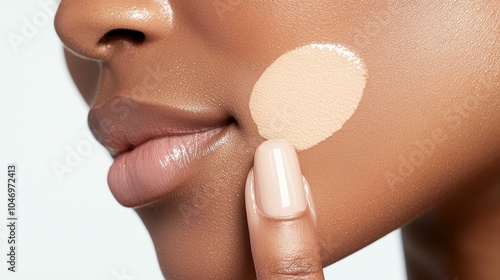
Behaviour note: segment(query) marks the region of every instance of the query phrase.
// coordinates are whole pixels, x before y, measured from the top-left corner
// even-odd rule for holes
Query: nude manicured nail
[[[273,139],[262,143],[256,150],[254,161],[254,183],[257,207],[266,215],[274,217],[283,217],[295,215],[305,211],[307,204],[305,190],[303,184],[301,171],[297,155],[293,147],[287,142],[283,140]]]

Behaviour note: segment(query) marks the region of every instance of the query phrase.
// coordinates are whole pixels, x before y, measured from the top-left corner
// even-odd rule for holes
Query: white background
[[[122,280],[163,279],[158,267],[152,243],[141,221],[133,211],[122,207],[115,201],[107,187],[106,176],[112,159],[92,137],[87,127],[86,116],[88,109],[75,88],[65,67],[62,46],[53,28],[53,14],[42,9],[38,1],[2,0],[0,7],[0,174],[0,279],[65,279]],[[326,269],[327,279],[347,280],[352,279],[371,279],[400,280],[405,279],[404,264],[399,231],[395,231],[372,245]],[[12,162],[18,163],[17,231],[18,244],[16,273],[7,272],[7,175],[7,165]],[[78,149],[85,152],[80,161],[75,163],[60,181],[53,169],[54,163],[66,164],[66,158],[70,152]],[[31,34],[23,35],[22,30],[28,21],[37,28]],[[27,41],[17,46],[10,41],[14,33]],[[43,4],[56,0],[41,0]]]

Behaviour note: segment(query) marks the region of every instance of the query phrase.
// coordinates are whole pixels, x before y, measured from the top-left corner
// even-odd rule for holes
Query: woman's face
[[[500,95],[500,17],[498,1],[454,1],[450,0],[398,1],[332,1],[148,0],[62,0],[56,19],[56,29],[67,47],[77,53],[101,62],[101,78],[96,92],[87,80],[82,93],[91,106],[89,124],[96,137],[113,152],[130,149],[150,139],[167,135],[170,130],[198,131],[222,128],[210,149],[188,148],[199,144],[195,141],[179,140],[184,148],[180,159],[171,151],[165,151],[160,144],[143,150],[119,162],[109,180],[113,192],[121,204],[135,207],[152,237],[163,273],[169,279],[244,279],[254,274],[244,212],[244,182],[253,161],[254,150],[262,140],[248,110],[250,94],[257,79],[272,62],[285,52],[313,42],[341,44],[360,55],[367,69],[368,77],[363,97],[356,112],[341,130],[325,141],[299,154],[302,169],[311,186],[318,215],[318,227],[325,266],[355,251],[414,218],[456,190],[458,185],[483,168],[485,163],[498,158],[500,151]],[[165,160],[155,161],[159,153]]]

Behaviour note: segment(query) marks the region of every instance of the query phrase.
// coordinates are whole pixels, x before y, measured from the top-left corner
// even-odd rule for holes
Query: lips
[[[108,183],[111,191],[120,204],[130,207],[137,207],[160,199],[181,185],[192,174],[199,162],[213,151],[223,142],[229,125],[231,121],[226,115],[206,110],[190,110],[183,108],[142,104],[124,97],[119,97],[108,101],[101,106],[92,108],[89,114],[89,126],[97,140],[107,148],[115,159],[108,173]]]

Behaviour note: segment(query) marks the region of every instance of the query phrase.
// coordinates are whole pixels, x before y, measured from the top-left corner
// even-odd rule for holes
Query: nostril
[[[121,42],[126,42],[138,45],[144,42],[145,40],[145,34],[142,32],[134,30],[126,29],[114,29],[109,31],[99,40],[99,44],[106,45]]]

